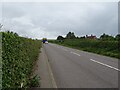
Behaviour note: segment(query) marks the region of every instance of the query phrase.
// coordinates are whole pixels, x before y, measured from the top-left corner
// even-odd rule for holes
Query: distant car
[[[45,41],[45,44],[48,44],[48,41]]]
[[[48,43],[47,38],[43,38],[42,40],[43,44],[47,44]]]

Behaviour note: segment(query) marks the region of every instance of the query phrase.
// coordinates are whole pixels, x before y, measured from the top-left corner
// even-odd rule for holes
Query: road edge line
[[[51,83],[52,81],[53,88],[57,88],[57,86],[56,82],[54,78],[54,76],[52,72],[51,65],[50,67],[48,56],[46,55],[46,51],[43,45],[43,49],[45,53],[46,58],[47,58],[46,62],[48,66],[50,77],[51,75],[51,81],[52,79]]]

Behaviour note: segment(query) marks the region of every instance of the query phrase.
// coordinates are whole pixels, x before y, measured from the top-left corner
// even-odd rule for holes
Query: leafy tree
[[[85,36],[81,37],[79,38],[81,39],[85,39]]]
[[[67,39],[72,39],[76,38],[74,34],[74,32],[69,32],[66,36]]]
[[[114,37],[112,36],[110,36],[104,33],[104,34],[100,36],[100,39],[103,40],[114,40]]]
[[[69,32],[66,36],[67,39],[70,39],[71,35],[71,32]]]
[[[120,34],[117,34],[115,38],[116,40],[120,40]]]
[[[59,36],[58,35],[57,40],[63,40],[64,38],[65,37]]]
[[[78,35],[76,38],[79,39]]]

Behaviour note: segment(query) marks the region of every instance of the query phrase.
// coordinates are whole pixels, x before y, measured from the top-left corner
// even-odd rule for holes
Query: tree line
[[[96,36],[92,35],[88,36],[90,35],[82,36],[84,37],[79,37],[75,36],[74,32],[69,32],[65,37],[61,36],[59,36],[58,35],[57,40],[54,40],[50,42],[53,43],[65,46],[72,48],[78,49],[81,50],[95,53],[107,56],[118,58],[120,59],[120,51],[119,53],[120,49],[120,34],[115,35],[117,36],[113,36],[103,33],[98,39]]]
[[[65,39],[94,39],[107,40],[120,40],[120,34],[118,34],[114,37],[110,35],[104,33],[99,37],[101,38],[97,38],[97,37],[92,35],[90,36],[87,35],[82,37],[75,36],[74,32],[68,32],[65,37],[64,37],[60,35],[57,37],[57,40],[62,41]]]

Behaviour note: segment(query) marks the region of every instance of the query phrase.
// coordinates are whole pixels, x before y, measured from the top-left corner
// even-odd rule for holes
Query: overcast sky
[[[0,5],[0,9],[2,7],[2,15],[0,15],[0,21],[4,26],[4,30],[9,30],[13,31],[17,33],[21,36],[29,37],[32,38],[36,38],[40,39],[44,37],[51,39],[56,39],[58,35],[60,35],[65,36],[69,31],[74,32],[76,36],[91,35],[91,34],[99,36],[104,33],[115,36],[118,32],[118,3],[116,2],[70,2],[15,2],[3,2],[5,3],[0,3],[2,6]]]

